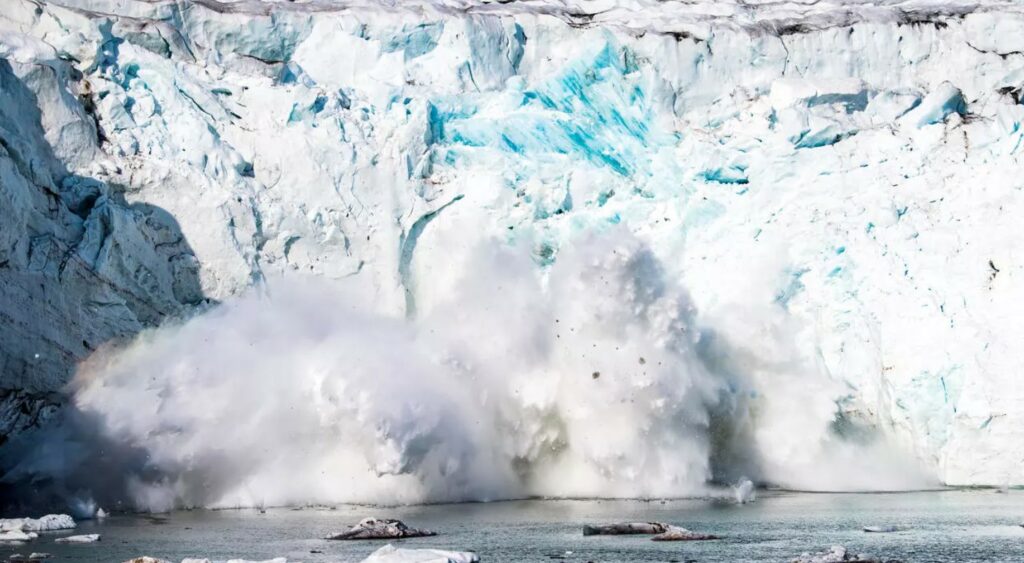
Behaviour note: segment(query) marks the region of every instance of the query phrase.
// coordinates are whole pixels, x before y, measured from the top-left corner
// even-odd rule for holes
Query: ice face
[[[1020,453],[1024,392],[1016,378],[1021,293],[1016,257],[1022,69],[1019,8],[1009,4],[914,2],[741,6],[730,3],[614,3],[592,14],[572,14],[558,3],[460,4],[387,11],[356,2],[210,8],[204,4],[80,1],[37,4],[13,0],[0,18],[1,135],[0,318],[16,330],[0,330],[3,387],[48,392],[65,383],[75,362],[107,343],[222,301],[221,306],[93,358],[76,383],[75,405],[102,439],[125,442],[153,461],[121,487],[141,506],[351,500],[407,502],[532,494],[665,496],[698,493],[709,479],[733,483],[740,477],[797,488],[893,488],[931,484],[1024,483]],[[310,289],[301,283],[264,281],[302,273],[344,288]],[[15,472],[58,471],[42,451],[34,453]],[[308,470],[276,489],[295,459],[308,459]],[[19,415],[2,418],[10,430],[34,424]],[[318,471],[343,477],[320,489]]]

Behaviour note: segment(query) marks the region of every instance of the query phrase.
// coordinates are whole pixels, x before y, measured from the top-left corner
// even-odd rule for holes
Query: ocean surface
[[[0,546],[0,558],[6,560],[12,553],[47,552],[54,555],[53,562],[120,562],[135,556],[148,555],[179,561],[185,557],[266,559],[284,556],[290,561],[321,562],[357,562],[387,542],[340,542],[320,539],[368,516],[400,518],[411,526],[436,530],[439,536],[395,542],[404,547],[430,547],[477,551],[484,562],[549,562],[553,560],[607,562],[784,562],[807,551],[818,552],[838,543],[867,556],[918,562],[1024,561],[1024,491],[952,490],[887,494],[854,494],[762,492],[754,504],[738,505],[721,500],[534,500],[416,506],[391,508],[355,506],[221,510],[195,510],[156,515],[114,515],[102,521],[84,522],[73,532],[51,532],[24,546]],[[619,521],[660,521],[722,536],[718,541],[653,543],[647,536],[583,537],[582,525]],[[60,545],[53,539],[70,534],[101,533],[101,542],[84,545]],[[899,526],[907,530],[894,533],[864,533],[863,526]]]

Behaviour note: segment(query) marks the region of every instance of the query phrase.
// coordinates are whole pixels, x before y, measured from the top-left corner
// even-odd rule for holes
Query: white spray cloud
[[[869,450],[841,442],[829,428],[835,415],[835,392],[827,382],[808,385],[807,378],[751,356],[731,363],[728,370],[708,352],[686,292],[668,276],[648,247],[622,227],[568,244],[547,271],[537,267],[525,250],[493,243],[479,246],[455,290],[414,321],[381,316],[352,288],[309,279],[280,279],[181,324],[145,332],[124,347],[100,351],[82,366],[73,386],[77,419],[90,422],[72,441],[87,435],[130,455],[132,463],[113,461],[117,477],[105,476],[126,491],[136,509],[162,510],[177,506],[277,505],[332,502],[399,503],[510,498],[535,495],[582,497],[667,497],[703,494],[718,462],[752,475],[784,475],[791,459],[797,486],[806,473],[812,488],[844,488],[841,466],[828,460],[834,452]],[[775,370],[777,381],[756,377]]]

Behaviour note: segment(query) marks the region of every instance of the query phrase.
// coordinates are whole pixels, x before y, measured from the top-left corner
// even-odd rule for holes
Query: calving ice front
[[[749,477],[760,483],[815,491],[1024,484],[1024,388],[1019,382],[1022,297],[1019,279],[1020,148],[1024,78],[1024,20],[1013,5],[925,3],[748,5],[660,2],[569,8],[553,2],[412,4],[387,9],[360,3],[169,2],[64,0],[42,4],[11,0],[0,17],[1,130],[0,319],[18,329],[0,332],[5,406],[28,415],[4,418],[6,480],[62,496],[143,508],[347,502],[400,503],[525,497],[670,497],[706,494],[710,485]]]
[[[89,447],[72,463],[84,467],[109,466],[120,477],[110,484],[73,477],[69,489],[85,487],[108,503],[126,491],[140,508],[163,511],[173,506],[231,506],[309,504],[320,502],[395,503],[550,496],[654,498],[701,494],[711,477],[758,471],[758,456],[770,456],[772,445],[804,453],[777,461],[789,475],[826,473],[829,486],[904,486],[916,481],[894,481],[900,468],[879,455],[881,450],[829,443],[834,409],[828,402],[828,383],[809,391],[782,380],[771,390],[718,364],[714,347],[695,326],[690,299],[667,275],[650,250],[621,226],[566,246],[544,276],[539,275],[529,249],[491,241],[474,252],[455,290],[412,322],[377,314],[357,288],[274,279],[249,295],[232,300],[183,324],[143,333],[126,347],[99,351],[83,364],[72,386],[76,412],[68,452],[83,438]],[[757,416],[752,425],[800,425],[804,430],[761,442],[742,419]],[[777,394],[779,412],[752,413],[755,401],[737,395],[742,392]]]

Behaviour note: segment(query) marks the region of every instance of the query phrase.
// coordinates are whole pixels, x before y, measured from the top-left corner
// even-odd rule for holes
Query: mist
[[[413,319],[380,313],[357,284],[293,276],[276,278],[195,317],[141,333],[130,342],[104,347],[83,363],[68,390],[71,405],[62,422],[23,443],[7,482],[32,480],[73,501],[153,512],[183,507],[223,507],[350,503],[399,504],[534,497],[667,498],[714,494],[715,486],[747,476],[762,484],[816,490],[867,490],[917,488],[934,483],[887,443],[883,431],[844,433],[837,402],[845,391],[819,369],[802,361],[783,344],[799,333],[776,310],[745,308],[714,326],[702,319],[684,288],[641,239],[620,226],[602,234],[582,234],[562,248],[551,266],[538,265],[527,246],[485,241],[474,248],[451,294],[430,296],[432,305]],[[768,328],[741,343],[720,337],[729,322]]]

